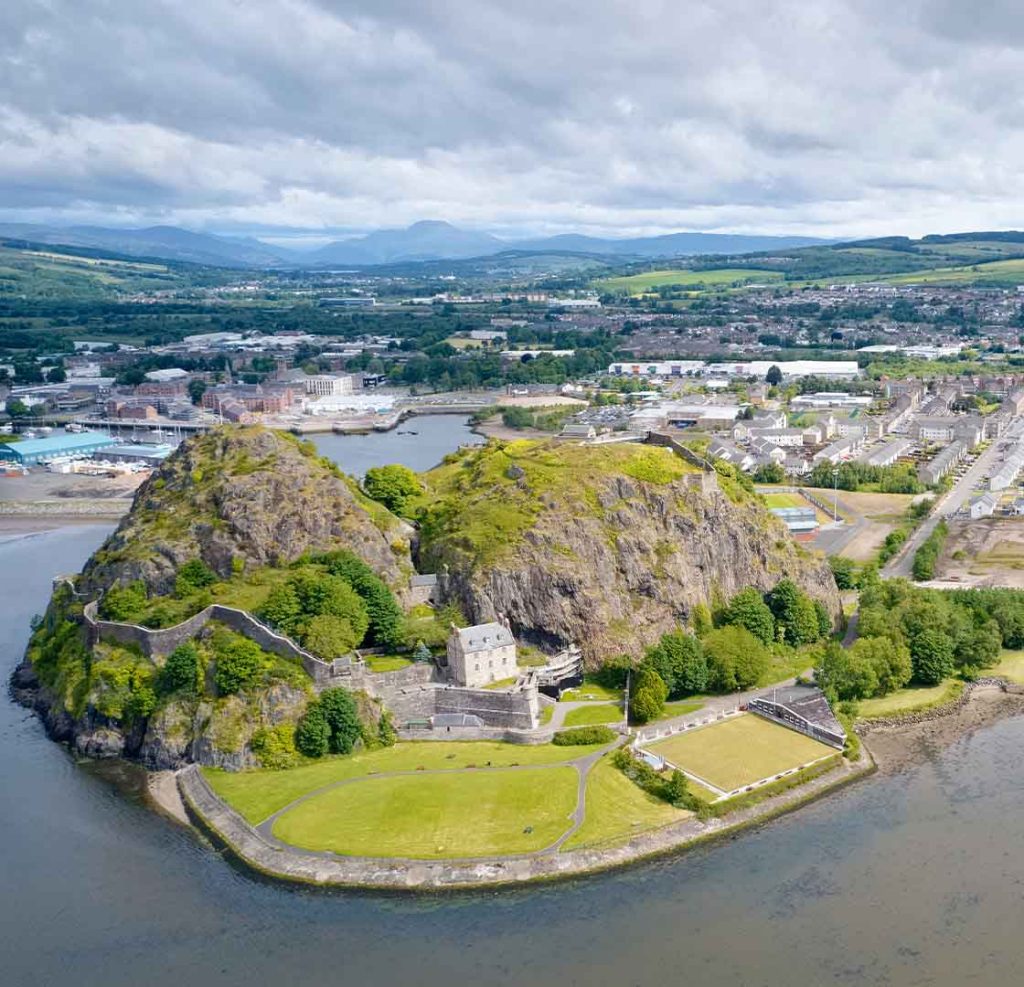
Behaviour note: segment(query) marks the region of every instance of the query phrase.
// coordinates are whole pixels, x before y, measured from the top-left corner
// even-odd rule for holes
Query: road
[[[885,578],[911,578],[913,559],[917,550],[929,536],[941,519],[950,517],[966,504],[976,486],[990,471],[1007,447],[1017,442],[1024,427],[1024,420],[1016,420],[1003,437],[993,442],[991,446],[983,452],[948,492],[940,496],[930,515],[916,530],[906,542],[901,552],[884,567],[881,574]]]

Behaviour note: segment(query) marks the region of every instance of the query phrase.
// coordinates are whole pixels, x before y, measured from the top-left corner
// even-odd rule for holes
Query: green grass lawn
[[[393,654],[386,654],[384,655],[366,655],[364,660],[369,670],[376,673],[393,671],[402,669],[414,663],[409,657]]]
[[[491,690],[504,689],[514,685],[515,685],[518,677],[514,676],[495,681],[488,684],[483,688]]]
[[[704,706],[704,702],[691,699],[675,701],[666,703],[662,714],[653,722],[657,722],[676,717],[700,710]]]
[[[605,724],[620,721],[623,717],[623,712],[620,706],[615,704],[599,704],[595,703],[571,710],[567,713],[564,722],[565,727],[572,727],[596,724]]]
[[[579,687],[565,691],[560,697],[560,701],[570,701],[621,702],[623,698],[623,689],[610,689],[600,684],[591,675],[585,675],[583,684]]]
[[[295,807],[276,820],[273,831],[277,839],[305,849],[326,850],[347,855],[432,859],[534,852],[550,845],[571,826],[577,791],[577,774],[571,767],[516,771],[440,773],[367,780],[334,788]]]
[[[779,280],[783,277],[782,272],[760,269],[736,268],[721,268],[698,271],[683,269],[660,270],[634,275],[605,279],[598,282],[596,286],[600,291],[615,293],[623,292],[632,295],[644,294],[659,286],[690,287],[697,289],[704,287],[722,287]]]
[[[306,793],[344,779],[389,772],[415,770],[421,767],[427,770],[463,770],[469,765],[483,766],[538,765],[564,762],[584,756],[603,746],[558,747],[553,745],[520,745],[492,742],[424,741],[398,744],[392,747],[344,756],[329,757],[283,771],[257,770],[242,772],[230,772],[204,767],[203,773],[215,792],[252,824],[258,823]]]
[[[762,493],[768,508],[808,507],[812,505],[799,494],[786,492]]]
[[[678,809],[647,793],[632,782],[605,757],[590,772],[587,779],[585,819],[579,830],[570,837],[562,847],[566,850],[595,846],[605,846],[622,841],[638,833],[657,828],[690,817],[691,813]]]
[[[898,690],[882,697],[860,701],[858,709],[858,716],[864,718],[873,718],[896,715],[923,710],[945,704],[956,699],[963,690],[963,682],[950,680],[935,686],[929,687],[915,686]]]
[[[983,674],[1001,677],[1018,684],[1024,684],[1024,651],[1002,650],[1000,662],[991,669],[985,670]]]
[[[724,791],[731,791],[759,780],[832,754],[831,748],[799,733],[751,714],[746,714],[706,727],[696,729],[650,745],[650,749],[676,765],[692,773]]]

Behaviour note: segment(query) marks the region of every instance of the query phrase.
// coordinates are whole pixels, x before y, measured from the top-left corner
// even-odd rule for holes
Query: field
[[[560,701],[567,701],[620,702],[623,698],[623,689],[610,689],[600,684],[591,675],[585,675],[583,684],[578,688],[567,690],[560,696]]]
[[[588,777],[586,793],[586,813],[583,825],[563,844],[563,849],[608,845],[626,839],[632,835],[689,818],[691,813],[674,807],[646,793],[622,774],[606,757],[593,768]]]
[[[600,747],[559,747],[552,745],[513,745],[496,742],[424,742],[420,743],[401,743],[392,747],[365,753],[327,758],[284,771],[260,770],[233,773],[214,769],[204,769],[204,774],[214,791],[252,824],[256,825],[302,796],[340,781],[390,772],[425,770],[432,771],[457,771],[471,767],[555,764],[584,756]]]
[[[338,786],[299,804],[276,819],[272,833],[282,841],[301,848],[350,855],[428,859],[536,852],[552,844],[571,826],[577,791],[577,773],[569,766],[515,770],[448,772],[367,779]]]
[[[660,286],[699,289],[707,287],[720,288],[741,286],[745,284],[782,280],[782,274],[777,271],[740,268],[722,268],[698,271],[682,269],[660,270],[634,275],[606,279],[596,283],[597,289],[604,292],[642,295]]]
[[[988,670],[983,674],[1002,677],[1017,684],[1024,684],[1024,651],[1018,651],[1004,650],[1001,655],[1000,662],[992,668]]]
[[[906,274],[894,275],[880,279],[892,284],[982,284],[1011,286],[1024,283],[1024,259],[1017,258],[990,262],[975,265],[941,268]]]
[[[566,715],[564,722],[565,727],[572,727],[596,724],[603,724],[621,721],[624,713],[618,704],[592,703],[585,706],[570,710]]]
[[[915,712],[943,705],[956,699],[962,691],[964,683],[957,681],[948,681],[932,687],[912,687],[898,690],[885,696],[860,702],[858,712],[858,716],[869,719]]]
[[[801,494],[786,492],[769,492],[763,494],[768,509],[777,508],[802,507],[811,506]]]
[[[949,536],[936,566],[936,579],[958,582],[966,586],[994,585],[1010,588],[1024,588],[1024,518],[1009,517],[949,522]]]
[[[833,754],[833,749],[810,738],[752,714],[741,714],[733,719],[687,732],[650,745],[649,749],[678,767],[724,792],[730,792],[760,780]]]
[[[914,499],[913,495],[839,491],[840,511],[846,506],[850,521],[856,521],[857,515],[865,522],[837,554],[857,562],[868,562],[876,556],[887,535],[898,527],[905,518],[907,509]]]

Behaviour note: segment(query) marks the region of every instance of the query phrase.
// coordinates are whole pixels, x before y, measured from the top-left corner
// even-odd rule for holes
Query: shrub
[[[265,665],[264,652],[253,642],[236,634],[215,635],[214,644],[215,663],[214,681],[218,694],[223,695],[233,694],[254,683],[264,669]]]
[[[410,468],[397,464],[369,468],[364,478],[362,487],[368,496],[382,504],[395,514],[403,514],[409,500],[421,493],[422,487],[416,474]]]
[[[217,575],[204,563],[199,559],[194,559],[185,563],[177,570],[175,582],[175,595],[181,598],[188,596],[195,591],[208,587],[217,581]]]
[[[147,603],[147,594],[145,584],[140,581],[135,581],[126,585],[111,587],[102,598],[99,609],[100,616],[108,620],[122,622],[134,622],[139,619]]]
[[[841,590],[855,589],[856,581],[856,565],[852,560],[838,556],[829,556],[828,560],[837,588]]]
[[[329,751],[330,729],[325,714],[318,701],[314,700],[308,706],[295,731],[295,746],[305,757],[316,758],[321,757]]]
[[[281,724],[273,727],[261,728],[254,733],[250,743],[252,751],[259,759],[263,768],[282,769],[293,766],[297,760],[296,729],[292,724]]]
[[[314,654],[328,662],[349,653],[359,642],[359,638],[346,618],[323,614],[309,620],[302,638],[303,645]]]
[[[593,673],[594,680],[603,687],[610,689],[620,689],[624,688],[628,674],[632,668],[632,663],[628,655],[622,654],[610,658]]]
[[[177,647],[168,657],[159,676],[159,691],[164,694],[179,691],[192,694],[199,691],[200,662],[198,649],[193,641],[189,641]]]
[[[360,724],[356,700],[349,690],[340,687],[324,689],[317,700],[329,729],[329,748],[332,753],[346,754],[351,752],[356,741],[360,736]]]
[[[591,725],[556,732],[552,739],[552,743],[559,746],[579,746],[610,743],[618,736],[612,729],[604,725]]]

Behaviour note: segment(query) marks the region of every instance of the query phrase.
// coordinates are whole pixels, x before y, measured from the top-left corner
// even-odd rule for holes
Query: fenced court
[[[697,779],[725,793],[736,791],[754,783],[835,755],[832,748],[795,731],[752,714],[741,714],[730,719],[675,735],[667,739],[644,745],[645,749]]]

